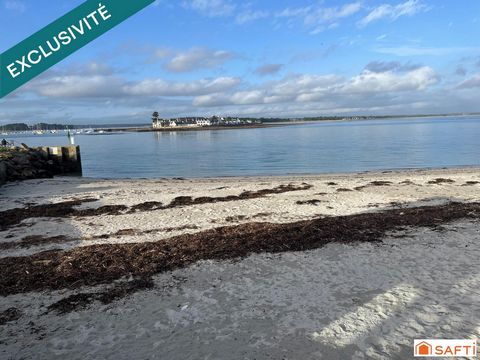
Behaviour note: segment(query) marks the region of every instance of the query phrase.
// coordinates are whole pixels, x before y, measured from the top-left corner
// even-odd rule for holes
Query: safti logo
[[[478,355],[477,340],[414,340],[414,356],[417,357],[475,357]]]
[[[433,353],[432,349],[432,345],[428,342],[424,341],[422,341],[415,345],[415,355],[418,356],[429,356]]]

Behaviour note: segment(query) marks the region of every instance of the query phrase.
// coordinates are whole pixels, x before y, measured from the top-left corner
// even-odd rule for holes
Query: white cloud
[[[424,90],[429,86],[434,84],[438,81],[438,77],[432,68],[426,66],[401,74],[396,73],[392,71],[380,72],[373,72],[366,70],[359,75],[354,77],[346,84],[341,87],[341,92],[354,93],[388,92],[415,91]]]
[[[5,9],[12,11],[20,12],[24,12],[26,9],[27,8],[26,5],[23,1],[17,0],[5,0],[3,2]]]
[[[392,70],[379,73],[365,70],[360,74],[348,80],[335,75],[302,75],[290,76],[275,82],[269,82],[258,88],[234,92],[230,94],[207,94],[195,98],[193,105],[198,106],[254,105],[258,104],[311,102],[326,101],[335,102],[340,97],[348,98],[352,96],[368,99],[373,93],[381,95],[408,92],[421,91],[434,84],[438,81],[438,77],[431,67],[424,66],[404,72],[397,72]]]
[[[338,7],[321,9],[316,10],[313,14],[309,14],[306,19],[307,22],[311,21],[315,23],[320,21],[321,22],[330,22],[335,21],[339,19],[351,16],[355,14],[361,10],[361,3],[359,2],[352,3],[346,4],[339,8]]]
[[[236,5],[227,0],[191,0],[187,1],[184,1],[183,4],[184,7],[198,12],[205,16],[214,17],[226,16],[230,15],[235,11]]]
[[[368,25],[373,22],[378,21],[382,19],[389,19],[393,21],[403,16],[412,16],[418,13],[428,11],[430,8],[424,4],[419,0],[409,0],[407,1],[396,5],[384,4],[378,6],[372,9],[368,15],[363,18],[358,22],[358,26],[363,27]]]
[[[300,93],[305,92],[325,91],[342,82],[343,81],[343,77],[331,74],[327,75],[319,75],[303,74],[301,75],[289,76],[275,83],[272,87],[273,95],[287,95],[295,97]]]
[[[88,63],[82,64],[74,64],[70,65],[67,71],[69,75],[96,76],[94,75],[113,75],[116,71],[115,69],[103,63],[93,61]],[[53,72],[55,70],[50,70]]]
[[[165,66],[166,69],[173,72],[187,72],[199,69],[203,69],[214,68],[223,64],[227,61],[234,58],[235,54],[227,51],[219,50],[213,50],[205,48],[196,47],[182,53],[179,53],[170,60]]]
[[[394,7],[390,5],[380,5],[374,9],[365,17],[357,24],[360,26],[365,26],[374,21],[379,20],[386,17],[389,17],[393,12]]]
[[[43,78],[39,81],[33,82],[27,85],[27,89],[33,90],[41,96],[52,97],[78,98],[87,97],[99,97],[106,96],[110,97],[121,96],[123,92],[122,89],[123,83],[121,79],[111,76],[95,75],[91,76],[77,75],[66,75],[64,76],[56,76],[49,78]]]
[[[157,97],[161,96],[174,97],[182,97],[197,96],[231,90],[240,83],[240,79],[232,77],[222,77],[211,79],[204,79],[187,82],[173,82],[158,78],[144,80],[135,82],[131,81],[127,81],[118,76],[112,75],[93,75],[89,76],[81,75],[55,75],[53,76],[44,76],[33,82],[27,85],[26,89],[33,91],[39,95],[54,98],[123,98],[128,96],[141,97]]]
[[[236,17],[236,22],[239,24],[243,24],[268,17],[270,14],[269,12],[260,10],[253,10],[249,9],[239,13]]]
[[[315,5],[293,8],[287,8],[275,14],[276,18],[300,19],[306,27],[313,28],[312,34],[316,34],[328,28],[334,28],[339,26],[338,21],[351,16],[359,12],[362,8],[362,3],[358,1],[356,2],[348,3],[342,6],[330,7],[324,7],[320,5]]]

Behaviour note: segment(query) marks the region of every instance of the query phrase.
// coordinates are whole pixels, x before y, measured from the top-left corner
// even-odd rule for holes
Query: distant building
[[[158,112],[154,112],[152,119],[152,127],[156,129],[174,127],[198,127],[221,126],[232,126],[247,125],[257,123],[260,121],[242,120],[238,118],[222,117],[217,116],[207,117],[187,117],[168,119],[163,119],[159,118]]]
[[[157,118],[152,118],[152,126],[154,129],[166,127],[170,126],[170,120],[168,120]]]
[[[210,119],[202,118],[201,119],[197,119],[196,122],[198,126],[210,126],[212,125],[212,121]]]

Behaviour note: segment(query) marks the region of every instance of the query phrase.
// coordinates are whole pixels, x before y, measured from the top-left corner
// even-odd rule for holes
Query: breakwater
[[[77,175],[81,175],[82,171],[80,150],[80,146],[59,146],[31,148],[23,144],[21,147],[7,148],[0,148],[0,185],[10,181],[15,181],[40,178],[50,178],[56,175],[64,175],[68,174]]]

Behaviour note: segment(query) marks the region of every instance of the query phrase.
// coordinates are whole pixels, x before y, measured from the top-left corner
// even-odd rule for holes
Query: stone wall
[[[56,175],[63,175],[70,174],[81,175],[82,171],[81,165],[80,148],[77,146],[53,147],[30,148],[23,144],[22,147],[9,148],[0,152],[0,184],[10,181],[14,181],[41,178],[50,178]]]

